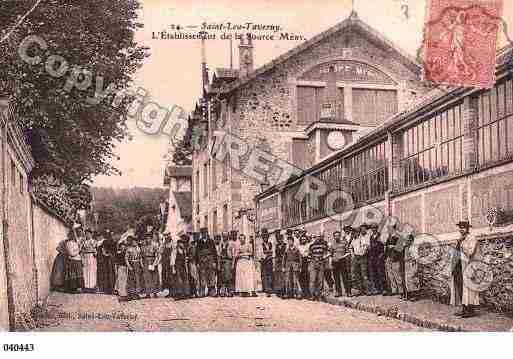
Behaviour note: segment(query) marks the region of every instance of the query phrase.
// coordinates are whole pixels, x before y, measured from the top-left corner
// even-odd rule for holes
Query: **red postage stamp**
[[[426,80],[439,84],[484,88],[491,88],[495,82],[496,60],[498,31],[501,27],[501,20],[503,5],[503,0],[428,0],[428,6],[425,27],[424,52],[424,75]]]

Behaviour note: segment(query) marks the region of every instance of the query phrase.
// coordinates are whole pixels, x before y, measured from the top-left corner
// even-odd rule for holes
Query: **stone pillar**
[[[327,82],[326,81],[325,95],[323,100],[321,112],[321,119],[324,120],[335,121],[339,115],[338,113],[337,96],[338,90],[336,80],[336,75],[334,71],[334,68],[330,66]],[[324,107],[327,106],[327,108]]]
[[[408,106],[411,100],[409,90],[405,81],[401,81],[398,87],[397,92],[398,111],[401,112],[405,110]]]
[[[353,110],[352,87],[347,87],[347,86],[343,88],[344,90],[344,113],[345,119],[352,121],[353,121]]]
[[[463,142],[463,148],[464,172],[473,172],[478,164],[477,141],[477,133],[476,129],[478,121],[478,115],[477,102],[473,100],[469,95],[464,99],[463,108],[463,129],[464,133]]]
[[[315,132],[315,156],[315,160],[314,164],[316,164],[320,162],[321,158],[321,130],[319,129],[318,128]]]
[[[278,198],[278,217],[279,229],[283,228],[284,224],[283,221],[283,209],[282,205],[283,201],[283,190],[281,189],[279,189]]]
[[[389,172],[389,190],[394,191],[398,191],[402,187],[402,183],[404,178],[404,170],[401,165],[400,161],[403,156],[403,148],[404,134],[405,133],[401,132],[396,134],[389,133],[389,139],[391,156],[389,158],[390,163]]]

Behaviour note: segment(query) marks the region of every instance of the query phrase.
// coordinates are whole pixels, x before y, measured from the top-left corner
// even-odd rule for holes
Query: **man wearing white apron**
[[[459,228],[461,236],[457,241],[456,249],[453,253],[452,271],[450,281],[451,301],[451,305],[457,306],[462,305],[462,311],[454,314],[463,318],[469,318],[475,316],[475,307],[480,305],[479,293],[475,277],[477,273],[476,263],[476,258],[480,257],[480,252],[477,239],[470,232],[471,224],[467,221],[460,221],[457,225]]]

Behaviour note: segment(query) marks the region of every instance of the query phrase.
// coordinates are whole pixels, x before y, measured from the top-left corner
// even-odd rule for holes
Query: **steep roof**
[[[7,134],[11,141],[12,148],[28,175],[36,165],[35,161],[32,155],[31,148],[21,129],[17,118],[15,117],[12,105],[7,97],[0,96],[0,122],[2,125],[6,124]]]
[[[192,175],[192,166],[168,166],[166,170],[166,174],[171,177],[191,177]]]
[[[355,12],[346,19],[340,23],[308,40],[265,65],[252,72],[245,77],[241,78],[223,86],[221,92],[230,92],[246,84],[260,75],[269,71],[278,65],[283,63],[292,57],[304,51],[329,37],[330,36],[342,30],[355,29],[362,31],[372,39],[384,44],[391,52],[396,54],[403,60],[406,65],[414,71],[420,74],[422,67],[414,58],[380,33],[359,19]]]
[[[171,178],[182,177],[192,177],[192,166],[169,166],[165,168],[164,181],[164,185],[169,185],[170,181]]]

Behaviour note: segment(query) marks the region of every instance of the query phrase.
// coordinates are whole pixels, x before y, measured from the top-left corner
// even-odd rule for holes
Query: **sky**
[[[145,26],[136,35],[136,41],[150,48],[150,55],[136,75],[134,84],[145,89],[156,103],[169,109],[176,105],[191,111],[201,92],[201,48],[199,40],[171,40],[153,39],[153,33],[165,31],[172,33],[171,25],[199,26],[203,23],[251,23],[282,26],[283,31],[305,36],[307,40],[346,19],[351,12],[352,0],[254,0],[250,1],[218,0],[201,1],[169,0],[140,0],[143,6],[139,20]],[[148,135],[140,131],[133,120],[128,121],[131,139],[116,144],[116,153],[121,159],[112,161],[113,165],[122,172],[122,176],[99,176],[94,181],[94,186],[124,188],[136,186],[149,187],[162,187],[165,158],[169,148],[168,138],[163,135]],[[354,0],[357,13],[360,18],[414,57],[421,44],[426,5],[426,0]],[[305,41],[276,41],[256,40],[254,44],[255,68],[259,67]],[[207,66],[211,69],[230,66],[230,41],[217,39],[206,41]],[[513,18],[513,2],[505,0],[504,19],[509,24]],[[234,68],[238,67],[237,43],[233,41]],[[502,46],[505,42],[505,37],[501,34],[498,41]],[[222,32],[214,32],[219,36]]]

